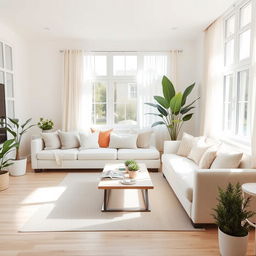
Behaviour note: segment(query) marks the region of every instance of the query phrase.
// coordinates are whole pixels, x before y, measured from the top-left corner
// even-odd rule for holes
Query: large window
[[[107,125],[111,126],[120,125],[128,125],[130,126],[137,125],[139,117],[138,112],[138,80],[139,68],[142,69],[148,63],[145,55],[137,53],[129,52],[118,53],[112,52],[106,53],[96,53],[86,54],[85,59],[85,76],[88,81],[87,86],[91,86],[92,98],[92,103],[91,120],[93,125]],[[161,61],[166,63],[157,66],[161,68],[162,66],[166,67],[167,65],[167,53],[165,58],[161,58]],[[154,58],[154,63],[150,66],[155,67],[159,58]],[[160,74],[165,74],[162,70]],[[154,73],[152,69],[151,71],[152,75]],[[150,100],[154,100],[152,96]]]
[[[252,60],[252,39],[251,35],[253,30],[256,28],[252,21],[252,15],[254,8],[252,1],[248,1],[237,7],[237,8],[228,15],[225,21],[225,48],[224,46],[225,54],[225,69],[223,91],[223,106],[224,110],[223,117],[223,129],[225,133],[231,136],[236,136],[246,140],[250,135],[250,130],[251,114],[250,109],[252,90],[250,81]]]

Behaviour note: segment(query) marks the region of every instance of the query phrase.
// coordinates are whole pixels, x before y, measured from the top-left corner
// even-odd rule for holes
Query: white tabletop
[[[256,183],[246,183],[242,185],[242,188],[243,192],[244,192],[253,196],[256,196]]]

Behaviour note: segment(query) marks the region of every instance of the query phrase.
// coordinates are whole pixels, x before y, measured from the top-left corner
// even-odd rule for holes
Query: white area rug
[[[155,188],[149,191],[149,196],[151,212],[101,212],[101,208],[103,199],[103,190],[98,190],[97,186],[99,179],[101,173],[69,173],[57,187],[49,187],[40,193],[37,191],[29,196],[24,203],[35,203],[36,200],[43,204],[30,219],[19,231],[24,232],[59,231],[99,231],[124,230],[195,230],[184,210],[175,196],[168,183],[163,177],[161,173],[150,173]],[[119,207],[144,206],[140,190],[112,190],[109,203],[109,207]]]

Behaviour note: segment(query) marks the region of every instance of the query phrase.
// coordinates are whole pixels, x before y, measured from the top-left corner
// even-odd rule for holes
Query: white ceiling
[[[22,33],[30,37],[51,38],[75,38],[95,40],[103,39],[106,40],[119,40],[148,39],[193,38],[213,21],[228,9],[235,1],[233,0],[0,0],[0,20],[17,29]]]

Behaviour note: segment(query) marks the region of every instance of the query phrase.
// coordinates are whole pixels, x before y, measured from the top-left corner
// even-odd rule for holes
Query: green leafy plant
[[[128,166],[128,170],[131,171],[138,171],[139,169],[139,167],[137,163],[135,161],[134,163],[130,163]]]
[[[18,119],[11,118],[7,118],[10,122],[11,123],[7,122],[6,127],[7,131],[12,135],[14,140],[15,140],[16,146],[16,155],[15,160],[19,160],[20,158],[20,146],[23,135],[32,127],[35,126],[34,124],[30,125],[31,120],[32,120],[31,118],[27,120],[22,124],[21,125]]]
[[[41,117],[38,123],[37,124],[40,129],[45,130],[51,130],[53,128],[54,124],[52,120],[45,119]]]
[[[130,164],[135,163],[137,162],[134,160],[126,160],[125,162],[125,166],[127,166],[127,168]]]
[[[4,168],[5,168],[13,164],[10,158],[6,157],[9,152],[14,148],[17,147],[17,144],[14,139],[9,139],[11,140],[7,140],[1,145],[0,146],[0,174],[1,174],[5,173]]]
[[[187,98],[192,91],[195,86],[195,83],[187,87],[183,93],[180,92],[176,93],[175,89],[171,81],[165,76],[163,76],[162,83],[162,89],[164,97],[160,96],[153,96],[157,104],[151,103],[144,103],[150,106],[155,108],[159,113],[146,113],[149,115],[154,115],[160,117],[163,121],[158,121],[152,124],[152,127],[159,125],[166,125],[170,136],[172,140],[177,140],[180,131],[182,126],[185,121],[189,121],[193,115],[190,111],[194,109],[194,105],[198,98],[186,105]]]
[[[255,213],[246,209],[249,207],[250,197],[248,197],[245,199],[243,198],[242,191],[240,184],[232,185],[230,182],[225,190],[219,188],[218,204],[214,210],[213,216],[217,225],[221,231],[229,235],[238,237],[242,237],[247,235],[249,231],[250,226],[246,220],[252,217]]]

